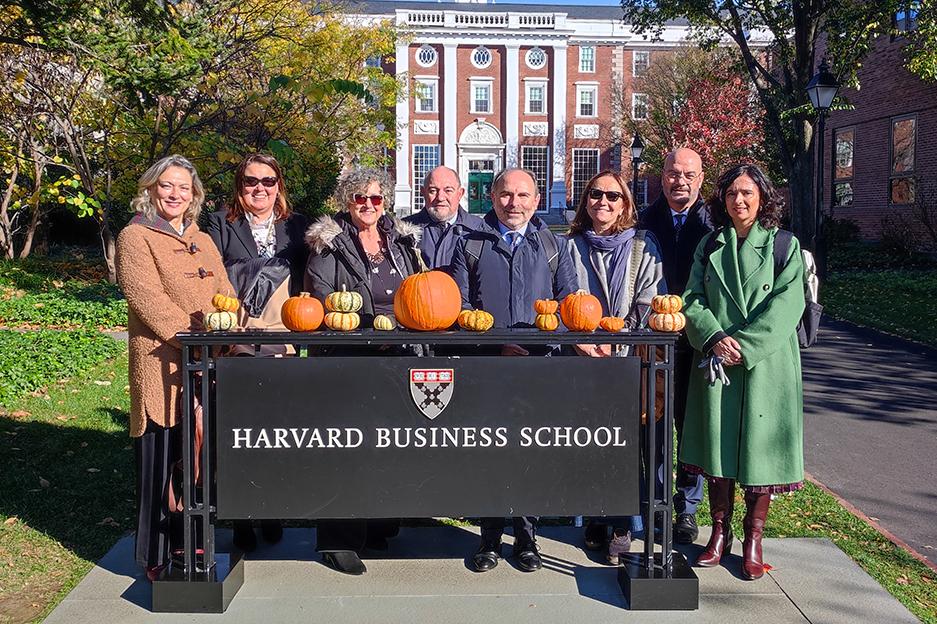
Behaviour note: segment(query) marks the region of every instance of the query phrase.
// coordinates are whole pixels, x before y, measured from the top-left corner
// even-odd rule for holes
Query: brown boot
[[[731,522],[733,513],[735,486],[735,481],[731,479],[712,477],[709,481],[709,493],[710,509],[712,520],[712,532],[705,549],[696,560],[696,565],[702,567],[713,567],[719,564],[722,556],[730,552],[733,541]]]
[[[746,514],[743,521],[744,534],[742,576],[748,580],[756,580],[764,575],[764,570],[762,550],[762,536],[771,498],[770,494],[753,493],[745,491]]]

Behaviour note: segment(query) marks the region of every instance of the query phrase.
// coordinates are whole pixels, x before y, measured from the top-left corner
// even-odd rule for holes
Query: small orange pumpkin
[[[463,310],[458,317],[458,323],[461,328],[472,331],[484,332],[492,328],[494,323],[494,316],[483,310]]]
[[[404,279],[394,295],[394,315],[397,321],[406,328],[423,331],[445,330],[450,328],[456,321],[462,310],[460,290],[455,281],[447,274],[441,271],[434,270],[417,273]]]
[[[220,293],[217,294],[212,297],[212,306],[218,311],[236,312],[240,306],[238,299],[234,297],[230,297]]]
[[[542,331],[554,331],[558,329],[559,325],[559,317],[555,314],[538,314],[535,319],[535,326]]]
[[[666,332],[677,332],[683,329],[687,323],[685,317],[681,312],[673,313],[669,313],[651,314],[648,321],[648,326],[657,331]]]
[[[322,305],[317,298],[313,297],[307,292],[302,292],[297,296],[291,297],[285,301],[281,309],[281,319],[284,325],[291,331],[313,331],[319,328],[323,320],[324,310]]]
[[[554,300],[536,300],[534,306],[535,312],[538,314],[556,314],[559,306],[558,302]]]
[[[671,314],[679,312],[682,310],[683,303],[682,298],[678,295],[666,294],[668,295],[658,295],[653,297],[651,302],[652,310],[659,314]]]
[[[606,331],[616,333],[622,331],[625,325],[624,319],[619,317],[610,316],[601,318],[599,326]]]
[[[565,326],[571,331],[577,331],[592,332],[598,327],[602,317],[602,305],[598,298],[582,290],[580,290],[567,296],[560,306],[560,315]]]

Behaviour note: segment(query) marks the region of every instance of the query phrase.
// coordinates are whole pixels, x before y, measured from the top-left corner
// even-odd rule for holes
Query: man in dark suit
[[[669,293],[682,295],[686,287],[696,248],[703,237],[713,229],[708,210],[699,194],[703,179],[701,157],[694,151],[683,147],[667,155],[663,167],[661,196],[641,214],[639,227],[651,231],[658,240],[663,259],[663,271]],[[688,474],[682,464],[678,464],[674,509],[676,516],[674,524],[674,541],[678,543],[692,543],[699,534],[695,514],[703,493],[703,476]],[[682,435],[690,373],[693,362],[693,350],[683,335],[677,343],[674,376],[674,418],[679,442]]]
[[[456,172],[446,166],[439,166],[428,173],[423,182],[421,191],[424,201],[424,206],[422,210],[403,219],[407,222],[420,226],[423,230],[421,241],[421,255],[428,268],[448,270],[459,237],[468,232],[476,231],[482,227],[482,219],[460,207],[460,203],[465,191]]]

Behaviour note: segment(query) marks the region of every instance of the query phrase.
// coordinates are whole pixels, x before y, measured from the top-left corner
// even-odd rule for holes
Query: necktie
[[[675,235],[679,235],[679,233],[683,226],[686,218],[685,214],[682,213],[674,215],[674,231]]]
[[[520,242],[521,237],[520,233],[516,232],[508,232],[507,234],[509,243],[512,250],[513,251],[517,246]]]

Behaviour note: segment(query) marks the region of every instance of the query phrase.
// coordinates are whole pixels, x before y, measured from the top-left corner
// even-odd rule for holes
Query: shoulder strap
[[[466,252],[466,262],[469,272],[475,272],[483,246],[483,241],[477,238],[466,238],[465,250]]]
[[[779,229],[775,236],[773,253],[775,272],[775,278],[781,272],[786,264],[789,255],[790,249],[794,236],[792,232],[783,229]]]
[[[703,255],[704,265],[708,264],[710,256],[715,250],[717,245],[716,240],[716,236],[722,231],[721,227],[709,233],[704,244]]]
[[[548,259],[551,275],[555,275],[558,267],[559,249],[555,237],[551,231],[545,228],[537,231],[537,235]]]
[[[633,307],[634,303],[635,291],[637,275],[646,244],[646,230],[637,230],[632,245],[631,254],[629,262],[629,270],[626,287],[629,305]]]

